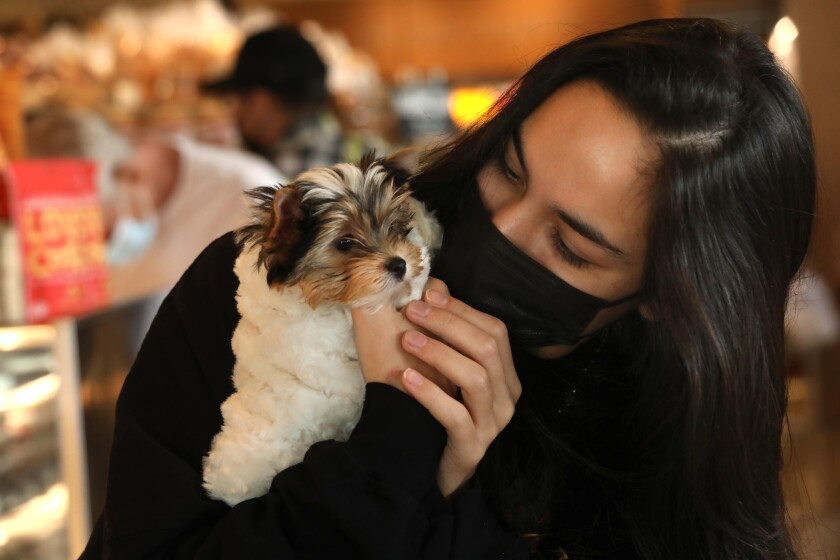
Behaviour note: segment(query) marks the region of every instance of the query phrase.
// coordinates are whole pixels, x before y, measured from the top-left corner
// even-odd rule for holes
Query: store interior
[[[523,71],[551,48],[583,34],[649,18],[688,16],[716,17],[747,25],[765,39],[801,89],[812,119],[817,150],[820,197],[808,270],[792,291],[788,320],[789,410],[784,442],[786,464],[783,473],[791,519],[804,559],[840,560],[840,160],[832,152],[840,143],[840,106],[836,102],[840,77],[840,3],[833,0],[301,0],[3,0],[0,9],[0,167],[8,168],[0,210],[0,558],[43,560],[74,558],[80,553],[103,504],[116,397],[155,312],[173,279],[120,293],[110,272],[108,209],[96,173],[127,154],[125,146],[150,137],[178,135],[198,144],[237,150],[240,143],[230,99],[204,94],[200,85],[229,71],[246,36],[275,24],[297,24],[325,62],[332,108],[342,128],[394,147],[433,147],[477,120]],[[39,184],[66,172],[80,179],[88,190],[70,184],[48,195],[72,201],[78,211],[53,232],[41,221],[45,252],[40,265],[57,267],[37,295],[30,283],[37,248],[22,241],[27,207],[21,200],[34,197]],[[37,130],[38,123],[55,115],[80,115],[105,135],[92,144],[97,153],[42,156],[37,138],[66,147],[59,129]],[[73,241],[85,246],[68,269],[54,247]],[[151,275],[155,269],[143,265],[129,274]],[[96,167],[71,166],[82,159]],[[220,233],[197,240],[204,245]]]

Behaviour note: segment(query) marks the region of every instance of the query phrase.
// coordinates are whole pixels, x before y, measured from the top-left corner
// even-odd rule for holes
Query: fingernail
[[[423,382],[423,376],[413,369],[409,368],[403,372],[403,378],[405,382],[409,385],[414,386],[420,386]]]
[[[448,301],[448,296],[443,293],[436,290],[431,289],[426,291],[426,300],[431,303],[437,305],[441,306],[445,305]]]
[[[407,343],[411,346],[419,348],[424,346],[428,340],[426,336],[421,333],[417,331],[408,331],[405,336]]]
[[[429,305],[421,301],[414,301],[410,303],[409,308],[412,314],[422,317],[426,317],[429,313],[431,309]]]

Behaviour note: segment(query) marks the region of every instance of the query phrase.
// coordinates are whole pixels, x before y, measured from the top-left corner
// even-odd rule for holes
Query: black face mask
[[[452,295],[471,306],[504,322],[513,343],[528,348],[556,345],[574,345],[595,333],[581,334],[600,310],[618,305],[637,297],[635,293],[615,301],[607,301],[583,292],[567,283],[522,252],[497,229],[476,193],[470,193],[467,201],[455,223],[445,229],[442,246],[436,258],[432,274],[446,283]]]

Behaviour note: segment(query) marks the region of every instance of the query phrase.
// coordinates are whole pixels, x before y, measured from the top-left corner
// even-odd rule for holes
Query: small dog
[[[258,203],[254,222],[236,232],[242,250],[234,268],[240,282],[236,298],[241,318],[231,340],[236,360],[233,375],[235,391],[221,406],[224,423],[204,461],[204,486],[210,496],[232,505],[266,493],[275,474],[301,461],[312,443],[329,439],[346,440],[358,421],[363,401],[365,383],[356,354],[350,309],[361,306],[373,309],[389,304],[399,308],[420,297],[429,274],[431,254],[440,246],[442,232],[436,220],[422,203],[411,197],[407,183],[415,164],[411,152],[400,152],[382,160],[367,154],[359,165],[342,164],[305,171],[286,187],[261,187],[249,193]]]

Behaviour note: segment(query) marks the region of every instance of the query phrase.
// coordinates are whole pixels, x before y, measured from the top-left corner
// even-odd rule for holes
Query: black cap
[[[263,87],[271,91],[287,102],[294,104],[323,101],[327,96],[326,81],[326,66],[311,43],[306,40],[297,29],[290,27],[276,27],[252,35],[247,38],[239,52],[233,72],[227,77],[202,84],[202,90],[208,93],[229,93],[246,90],[255,87]]]

